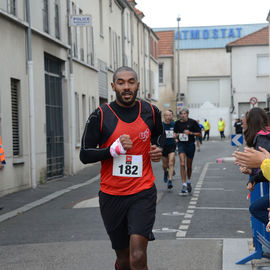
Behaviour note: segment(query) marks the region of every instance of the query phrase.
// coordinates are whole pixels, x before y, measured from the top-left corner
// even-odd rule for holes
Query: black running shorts
[[[176,148],[176,144],[172,144],[168,145],[164,145],[162,153],[162,156],[167,157],[168,157],[168,154],[175,152]]]
[[[150,241],[155,239],[152,231],[155,219],[156,207],[157,191],[155,185],[151,188],[132,195],[122,196],[109,195],[100,191],[99,196],[100,210],[105,227],[112,243],[112,248],[116,250],[124,249],[129,247],[130,234],[138,234],[146,237]]]

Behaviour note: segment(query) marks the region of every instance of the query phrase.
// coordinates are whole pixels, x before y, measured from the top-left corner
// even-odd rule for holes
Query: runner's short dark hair
[[[118,67],[120,68],[116,69],[113,75],[113,83],[115,83],[116,77],[118,73],[124,71],[128,71],[134,73],[135,77],[136,77],[136,81],[138,81],[138,77],[136,71],[130,67],[126,66],[121,66],[123,67]]]

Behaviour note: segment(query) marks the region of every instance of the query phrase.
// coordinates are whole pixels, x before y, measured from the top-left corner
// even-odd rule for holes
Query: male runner
[[[152,170],[151,161],[159,162],[163,153],[160,147],[164,138],[160,112],[156,107],[144,101],[136,100],[139,84],[136,73],[133,69],[124,66],[116,70],[113,76],[112,88],[116,95],[116,100],[108,104],[103,104],[91,114],[87,122],[82,140],[80,159],[85,164],[101,161],[101,184],[99,196],[100,209],[104,224],[116,254],[115,270],[147,270],[147,246],[149,240],[155,240],[152,231],[155,218],[157,192],[154,183],[155,178]]]
[[[164,145],[162,153],[162,159],[164,174],[164,182],[166,183],[168,182],[167,186],[169,190],[170,189],[173,188],[172,179],[174,170],[175,160],[175,155],[176,143],[174,137],[174,126],[175,122],[173,120],[173,112],[170,110],[166,110],[164,113],[164,119],[163,126],[165,131],[166,137],[165,142],[164,140]]]
[[[190,193],[192,189],[190,180],[192,172],[192,164],[195,151],[195,140],[194,136],[201,136],[201,130],[198,124],[194,119],[188,118],[189,110],[187,109],[182,109],[180,112],[180,119],[175,122],[174,133],[175,131],[175,137],[178,143],[178,151],[180,162],[180,171],[183,185],[181,193],[183,194]],[[185,179],[187,175],[188,180]]]

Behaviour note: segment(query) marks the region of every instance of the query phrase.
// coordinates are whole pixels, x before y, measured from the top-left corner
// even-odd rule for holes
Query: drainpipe
[[[71,123],[70,127],[71,131],[71,173],[75,175],[75,105],[74,86],[74,82],[73,61],[73,55],[72,38],[72,34],[71,27],[69,21],[71,13],[71,4],[70,0],[67,0],[68,26],[68,42],[70,47],[69,52],[69,61],[70,81],[70,92],[71,112]]]
[[[145,55],[145,47],[146,43],[145,38],[145,26],[143,23],[143,58],[144,72],[143,77],[144,75],[144,99],[146,99],[146,70]]]
[[[140,81],[140,83],[142,78],[140,77],[142,76],[141,73],[140,58],[140,27],[139,20],[137,20],[137,54],[138,60],[137,58],[138,62],[138,73]],[[141,89],[140,87],[140,91],[141,93]],[[140,95],[141,97],[142,92]]]
[[[148,49],[149,65],[149,75],[148,73],[149,79],[149,88],[150,98],[150,102],[152,99],[152,88],[151,73],[151,49],[150,45],[151,47],[151,41],[150,43],[151,37],[151,33],[148,27],[149,38],[148,36]]]
[[[235,108],[234,103],[233,89],[232,74],[232,51],[231,49],[230,56],[230,69],[231,81],[230,79],[231,83],[230,81],[231,95],[231,113],[230,111],[231,115],[233,113]]]
[[[231,49],[230,56],[230,69],[231,81],[230,79],[231,83],[230,81],[231,95],[231,107],[230,116],[230,120],[231,126],[230,124],[231,131],[230,129],[230,134],[232,134],[232,122],[233,118],[232,120],[233,113],[235,109],[234,100],[234,94],[233,85],[232,70],[232,51]]]
[[[31,178],[31,184],[32,188],[36,188],[37,186],[36,175],[36,166],[35,151],[36,153],[35,144],[35,123],[34,90],[33,68],[32,54],[31,33],[31,21],[30,4],[29,0],[26,0],[26,19],[28,23],[27,32],[27,69],[28,73],[29,95],[29,108],[30,130],[30,156]]]

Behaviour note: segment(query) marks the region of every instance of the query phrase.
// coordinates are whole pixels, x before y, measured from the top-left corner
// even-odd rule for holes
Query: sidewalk
[[[31,188],[16,192],[0,197],[0,205],[2,208],[0,211],[0,222],[1,222],[20,213],[27,211],[37,206],[47,202],[55,198],[60,196],[65,193],[70,191],[71,189],[75,189],[80,187],[80,185],[85,185],[89,184],[88,180],[93,182],[99,179],[98,171],[99,172],[100,165],[101,164],[97,163],[84,169],[77,174],[73,176],[65,176],[61,178],[55,180],[51,180],[44,184],[40,184],[34,189]]]

